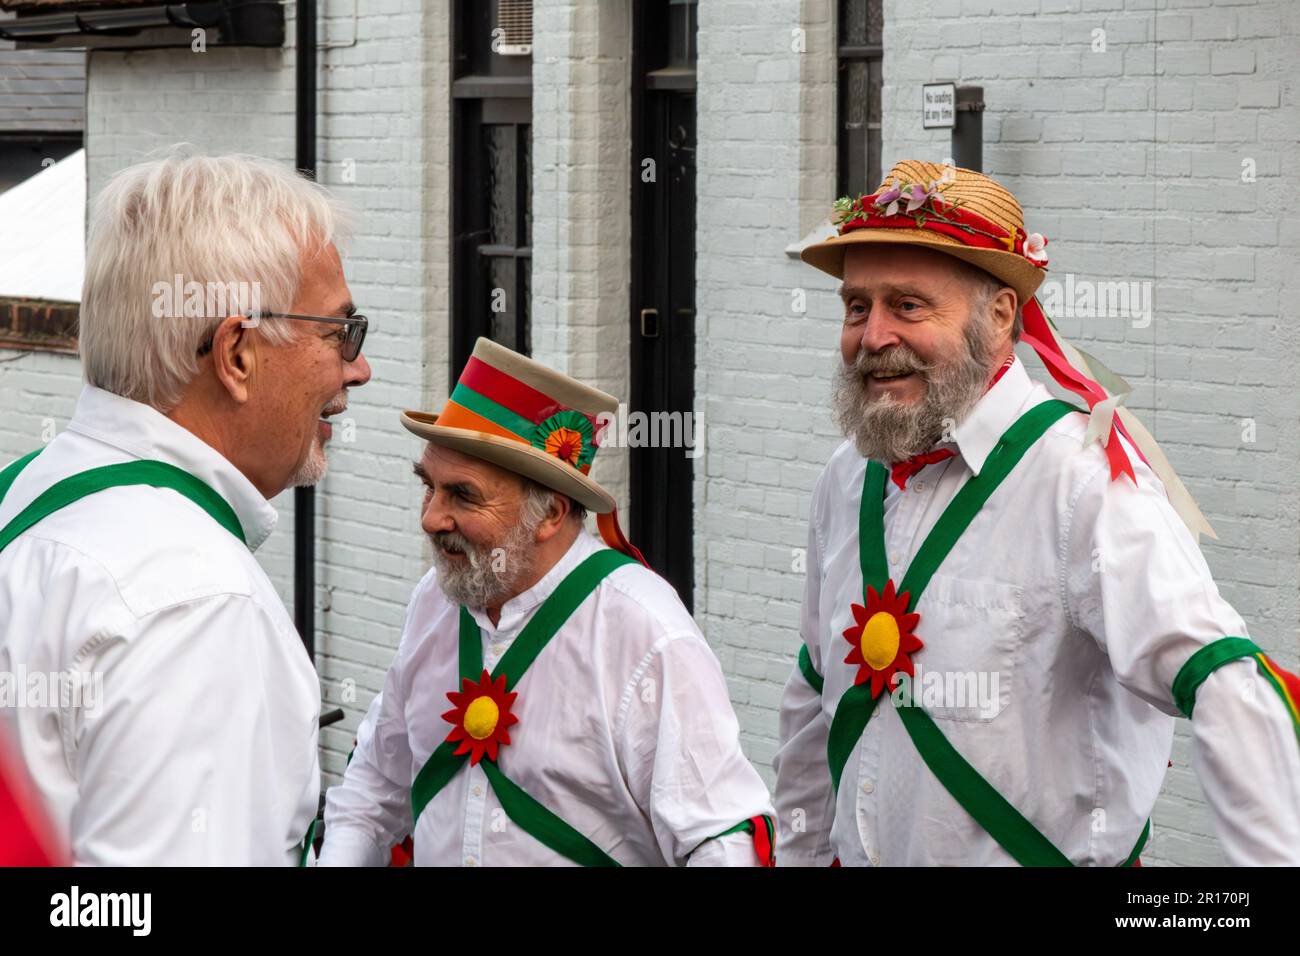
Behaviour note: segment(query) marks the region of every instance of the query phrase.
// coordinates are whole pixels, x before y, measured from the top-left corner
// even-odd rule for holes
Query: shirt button
[[[867,780],[862,783],[862,791],[867,794],[871,794],[874,790],[874,785],[871,780]]]
[[[880,864],[880,859],[878,854],[872,854],[870,857],[870,862],[873,867],[878,867]]]
[[[474,796],[478,797],[482,795],[482,790],[481,786],[475,785],[472,792]]]
[[[900,563],[902,559],[902,556],[900,552],[895,551],[890,554],[889,558],[891,563],[896,565]]]
[[[915,491],[919,493],[924,491],[925,487],[924,482],[918,481],[914,483],[914,487]]]
[[[464,862],[467,867],[472,867],[476,866],[476,861],[475,857],[471,856],[467,856]]]

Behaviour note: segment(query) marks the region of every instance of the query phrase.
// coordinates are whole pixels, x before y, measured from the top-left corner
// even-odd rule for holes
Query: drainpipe
[[[316,130],[317,0],[297,0],[296,25],[296,105],[295,110],[296,154],[295,165],[302,173],[312,179],[316,179]],[[298,487],[294,491],[294,621],[309,657],[314,663],[315,649],[314,600],[315,596],[315,487]]]
[[[985,106],[982,86],[957,86],[955,92],[955,124],[951,133],[952,155],[955,166],[979,172],[983,171],[982,161],[983,113]]]

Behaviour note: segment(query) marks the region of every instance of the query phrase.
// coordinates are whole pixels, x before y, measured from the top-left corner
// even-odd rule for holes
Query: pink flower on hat
[[[899,199],[902,194],[902,189],[899,185],[897,180],[894,180],[893,187],[879,195],[876,199],[875,204],[877,207],[884,208],[886,216],[892,216],[897,213],[899,206]]]
[[[1045,251],[1047,240],[1042,234],[1032,233],[1026,237],[1023,248],[1023,255],[1033,264],[1041,267],[1046,265],[1048,261]]]

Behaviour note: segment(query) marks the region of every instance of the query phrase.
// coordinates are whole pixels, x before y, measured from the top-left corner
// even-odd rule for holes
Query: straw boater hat
[[[480,338],[441,414],[407,410],[400,417],[405,428],[427,441],[487,461],[564,494],[598,515],[597,523],[603,537],[613,547],[639,558],[618,527],[614,497],[589,476],[599,439],[598,415],[617,413],[617,398],[562,374],[486,338]]]
[[[908,244],[931,248],[977,266],[1011,286],[1017,293],[1021,305],[1030,300],[1046,275],[1045,239],[1039,235],[1026,234],[1021,206],[1007,189],[989,177],[967,169],[909,160],[897,163],[875,195],[854,201],[841,200],[836,207],[841,234],[803,249],[802,260],[838,278],[842,278],[845,248],[862,243]]]
[[[1131,388],[1096,358],[1075,348],[1056,331],[1034,294],[1047,275],[1046,239],[1040,234],[1026,232],[1022,208],[1010,191],[990,177],[976,171],[907,159],[896,164],[875,193],[854,198],[844,197],[835,202],[833,220],[838,234],[802,250],[802,260],[842,280],[845,251],[853,245],[911,245],[947,254],[982,269],[1016,291],[1023,321],[1021,340],[1034,349],[1056,382],[1086,401],[1090,417],[1085,443],[1098,440],[1106,452],[1113,480],[1125,475],[1136,481],[1128,456],[1116,434],[1122,434],[1165,485],[1170,501],[1194,535],[1214,533],[1152,436],[1129,410],[1119,405]]]

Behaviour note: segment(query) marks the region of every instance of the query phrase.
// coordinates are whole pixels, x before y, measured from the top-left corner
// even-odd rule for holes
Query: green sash
[[[507,693],[513,690],[535,659],[575,611],[611,571],[635,561],[612,549],[601,549],[588,557],[570,572],[529,621],[491,674],[493,680],[505,674]],[[582,866],[618,866],[617,861],[511,781],[494,761],[485,756],[480,763],[506,815],[526,832],[556,852]],[[417,775],[411,789],[413,825],[430,802],[469,760],[469,754],[454,755],[459,743],[445,741],[435,749]],[[477,683],[484,668],[480,632],[472,616],[462,606],[459,624],[459,676]]]
[[[1071,866],[1071,862],[962,757],[913,697],[911,705],[896,708],[899,718],[925,764],[949,793],[1007,853],[1025,866]],[[913,612],[931,578],[987,501],[1038,439],[1067,413],[1079,410],[1066,402],[1051,399],[1026,411],[1001,437],[979,473],[964,484],[925,539],[895,591],[909,594],[907,612]],[[887,468],[872,460],[866,470],[860,508],[859,549],[864,585],[881,592],[889,578],[884,539],[883,503]],[[869,682],[851,687],[840,698],[828,735],[828,759],[833,786],[837,792],[845,765],[880,700],[871,696]],[[820,691],[820,677],[813,669],[804,647],[799,662],[812,686]],[[1136,859],[1149,834],[1149,821],[1127,863]]]
[[[112,487],[144,485],[175,490],[195,503],[243,543],[247,541],[235,511],[216,491],[200,479],[169,463],[153,460],[137,460],[94,468],[64,478],[42,493],[0,530],[0,551],[4,550],[13,540],[47,516],[87,496]],[[37,456],[39,450],[17,460],[0,472],[0,501],[5,496],[19,472]]]

